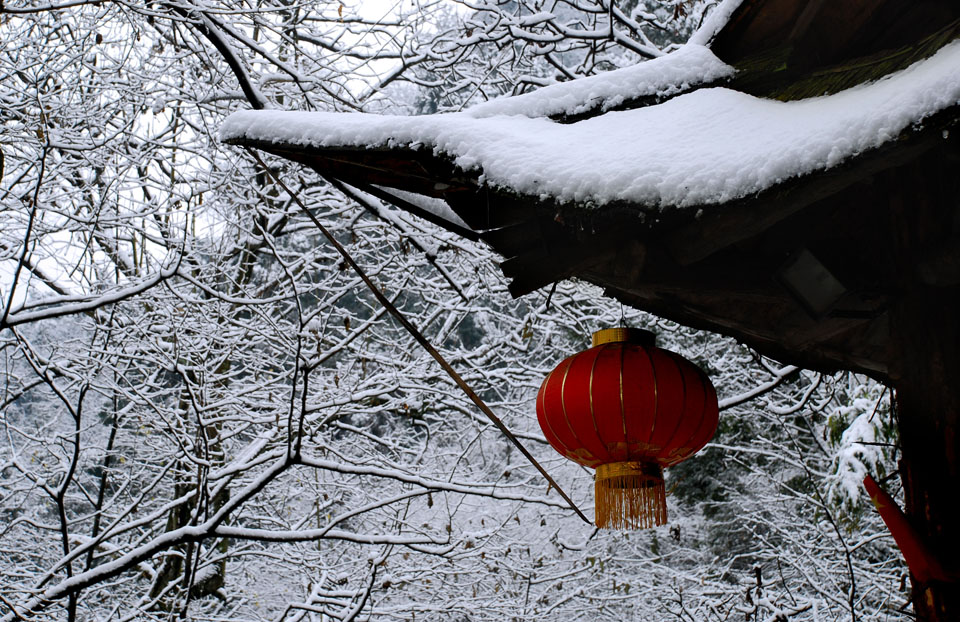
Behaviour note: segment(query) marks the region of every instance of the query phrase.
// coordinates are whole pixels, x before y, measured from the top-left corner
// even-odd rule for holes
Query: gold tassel
[[[662,469],[659,464],[643,462],[619,462],[599,465],[596,470],[595,489],[595,523],[599,528],[622,529],[644,529],[665,524],[667,520],[666,496]]]

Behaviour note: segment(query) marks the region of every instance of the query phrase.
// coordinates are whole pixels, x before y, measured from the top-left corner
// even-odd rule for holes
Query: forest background
[[[0,3],[0,565],[0,620],[392,620],[881,621],[910,619],[908,576],[896,548],[859,485],[867,472],[896,494],[897,440],[888,390],[861,375],[826,376],[776,363],[731,341],[621,307],[587,284],[572,281],[513,301],[491,251],[389,207],[362,192],[339,192],[309,170],[272,159],[270,165],[588,513],[592,504],[592,474],[554,454],[536,427],[533,400],[542,379],[562,358],[586,346],[591,331],[624,321],[656,331],[659,342],[703,366],[721,393],[721,422],[716,438],[698,457],[668,471],[670,525],[635,533],[599,531],[583,523],[375,300],[292,200],[245,152],[218,143],[217,128],[228,113],[250,107],[422,114],[458,110],[477,102],[642,62],[679,47],[716,5],[702,0],[400,1],[392,5],[282,0],[99,2]]]

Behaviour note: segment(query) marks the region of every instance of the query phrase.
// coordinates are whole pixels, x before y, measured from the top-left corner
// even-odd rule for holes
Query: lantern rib
[[[698,451],[714,436],[719,420],[719,409],[716,414],[717,420],[713,425],[713,429],[709,431],[709,435],[705,435],[704,424],[706,418],[706,414],[710,412],[709,405],[717,403],[716,392],[706,373],[697,367],[698,372],[704,381],[704,387],[707,392],[704,409],[704,414],[695,435],[690,437],[698,442],[690,443],[694,451]]]
[[[623,372],[625,361],[625,355],[626,349],[621,347],[620,350],[619,383],[619,396],[621,416],[623,428],[623,441],[625,449],[625,454],[629,456],[629,449],[628,436],[624,396],[624,383]]]
[[[573,438],[579,441],[579,438],[569,419],[566,406],[566,397],[565,392],[567,379],[569,375],[569,371],[572,366],[575,359],[571,357],[564,370],[564,373],[561,382],[560,394],[561,412]]]
[[[565,443],[563,441],[561,437],[553,427],[552,422],[550,418],[544,418],[553,438],[562,449],[565,456],[569,457],[573,454],[573,450]],[[544,387],[548,386],[556,373],[557,369],[553,369],[548,376],[544,383]],[[541,393],[543,397],[544,410],[545,407],[547,391],[543,390]],[[562,402],[562,383],[561,385],[561,404]],[[566,368],[563,372],[566,373]],[[569,429],[569,422],[567,421]],[[571,428],[571,433],[573,432]]]
[[[691,449],[690,441],[699,435],[703,424],[706,411],[707,402],[706,397],[706,392],[704,392],[704,401],[700,411],[698,423],[691,430],[687,437],[682,442],[674,443],[672,438],[671,440],[671,444],[675,445],[673,452],[683,449]],[[670,464],[674,464],[674,457],[668,456]],[[689,457],[689,455],[683,458]],[[692,452],[687,453],[692,454]]]
[[[685,442],[685,444],[691,447],[691,449],[698,450],[700,449],[692,446],[691,441],[696,438],[702,433],[704,423],[710,402],[708,389],[711,385],[709,383],[709,378],[697,367],[696,372],[707,382],[702,382],[704,389],[704,397],[703,406],[701,410],[701,415],[700,420],[697,426]]]
[[[608,448],[606,443],[600,433],[595,414],[593,394],[593,389],[594,373],[601,354],[606,347],[606,344],[596,349],[597,351],[592,362],[588,385],[589,409],[594,430],[599,446],[603,448],[606,455],[601,459],[604,461],[609,461],[613,459]],[[597,456],[598,460],[602,457]]]
[[[709,383],[709,377],[697,367],[695,370],[704,382],[702,383],[704,388],[704,402],[699,423],[684,443],[691,449],[690,456],[702,447],[698,447],[699,443],[691,442],[703,436],[704,432],[704,425],[706,420],[706,416],[709,411],[709,406],[711,402],[709,393],[713,385]]]
[[[682,407],[681,412],[685,414],[687,406],[687,379],[684,366],[680,362],[671,352],[667,351],[668,357],[677,368],[681,380],[682,392]],[[683,417],[677,417],[677,421],[671,436],[663,443],[658,455],[658,462],[663,451],[672,445],[673,441],[683,422]],[[669,452],[666,457],[669,459]]]
[[[653,419],[651,423],[649,435],[646,442],[648,446],[652,444],[653,436],[654,435],[659,407],[659,396],[658,391],[656,366],[650,351],[646,348],[641,348],[644,353],[647,357],[650,363],[652,378],[653,382],[652,382],[654,398]]]

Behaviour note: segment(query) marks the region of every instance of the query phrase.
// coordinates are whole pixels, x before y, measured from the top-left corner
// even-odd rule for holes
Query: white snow
[[[861,85],[833,95],[791,102],[766,100],[724,88],[703,88],[646,108],[612,112],[573,124],[558,124],[547,119],[524,116],[479,116],[473,112],[413,117],[297,112],[255,111],[236,113],[224,121],[221,138],[263,140],[280,144],[322,147],[371,146],[413,146],[447,156],[463,169],[479,172],[482,182],[533,196],[600,205],[619,200],[663,207],[721,203],[753,194],[790,178],[833,167],[852,156],[881,145],[932,114],[960,103],[960,41],[945,46],[936,55],[871,84]]]
[[[840,408],[834,416],[844,421],[852,415],[852,420],[842,434],[835,458],[835,472],[828,478],[828,499],[836,503],[854,505],[862,499],[863,479],[869,473],[877,473],[877,465],[883,463],[884,455],[877,443],[885,439],[879,437],[880,421],[875,421],[877,400],[859,396],[854,400],[852,405]]]
[[[475,106],[466,111],[467,116],[478,118],[502,115],[521,115],[531,117],[541,117],[564,114],[574,115],[598,108],[605,111],[620,104],[625,100],[648,96],[668,97],[697,85],[734,75],[733,68],[720,61],[709,49],[701,45],[686,45],[672,53],[622,69],[545,87],[527,94],[511,97],[502,97]]]
[[[469,227],[448,205],[444,200],[384,186],[376,186],[381,190],[424,210],[439,218],[449,222],[462,228],[469,229]]]
[[[724,0],[721,4],[714,9],[704,21],[700,28],[690,37],[688,43],[702,45],[708,45],[712,40],[728,22],[734,11],[741,5],[743,0]]]

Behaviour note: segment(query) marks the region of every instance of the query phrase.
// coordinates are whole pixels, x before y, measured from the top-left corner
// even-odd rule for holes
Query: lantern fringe
[[[657,463],[633,462],[619,462],[599,465],[597,469],[595,483],[595,523],[599,528],[620,529],[645,529],[665,524],[667,520],[666,496],[662,468]]]

